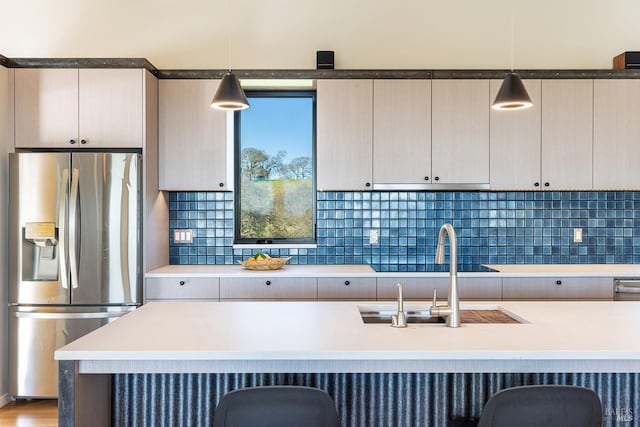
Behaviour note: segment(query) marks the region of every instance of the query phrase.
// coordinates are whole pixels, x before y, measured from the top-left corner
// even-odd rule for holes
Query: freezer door
[[[58,367],[53,355],[56,349],[120,317],[133,309],[133,307],[120,307],[84,308],[75,310],[71,308],[48,308],[20,307],[12,306],[9,313],[9,394],[16,397],[57,397],[58,387]]]
[[[69,260],[71,275],[71,303],[75,305],[84,304],[98,305],[113,304],[139,304],[141,300],[141,252],[140,248],[141,230],[141,164],[140,155],[135,153],[73,153],[69,205]]]
[[[67,200],[69,188],[70,157],[69,153],[12,153],[9,157],[10,176],[9,203],[9,304],[66,304],[70,303],[69,276],[66,253],[67,237]]]

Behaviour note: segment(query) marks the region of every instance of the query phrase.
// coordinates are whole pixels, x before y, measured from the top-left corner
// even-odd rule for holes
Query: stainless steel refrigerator
[[[65,152],[31,152],[10,154],[9,238],[9,393],[17,397],[57,397],[57,365],[53,355],[56,349],[129,312],[141,303],[141,155],[134,153]]]

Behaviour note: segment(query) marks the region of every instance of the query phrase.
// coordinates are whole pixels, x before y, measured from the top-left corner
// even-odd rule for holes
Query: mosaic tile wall
[[[377,264],[381,270],[422,271],[433,265],[439,227],[446,222],[452,223],[457,231],[460,264],[499,263],[640,263],[640,192],[443,192],[385,191],[381,192],[319,192],[317,205],[317,249],[265,249],[273,256],[292,256],[291,264]],[[173,192],[169,194],[170,208],[170,235],[172,239],[174,228],[193,228],[194,239],[192,244],[170,244],[170,264],[233,264],[257,251],[248,249],[233,249],[233,192]],[[583,243],[573,243],[573,228],[583,228]],[[379,229],[379,244],[369,245],[370,229]]]

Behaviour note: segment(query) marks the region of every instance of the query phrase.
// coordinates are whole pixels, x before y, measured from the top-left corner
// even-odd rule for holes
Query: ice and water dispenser
[[[55,223],[47,222],[36,222],[32,223],[26,223],[23,228],[22,251],[22,279],[36,281],[58,281],[58,258],[59,254],[58,245],[58,232]]]

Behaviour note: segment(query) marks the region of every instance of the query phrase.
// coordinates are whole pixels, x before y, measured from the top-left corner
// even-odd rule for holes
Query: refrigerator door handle
[[[97,312],[62,313],[60,312],[53,313],[49,312],[15,312],[15,316],[19,318],[40,319],[92,319],[115,318],[121,317],[133,310],[125,310],[123,311]]]
[[[66,167],[62,172],[62,178],[59,192],[58,209],[58,223],[59,227],[58,232],[59,234],[58,239],[59,243],[58,247],[59,255],[58,253],[60,272],[61,287],[67,289],[69,277],[67,265],[68,261],[67,256],[66,242],[67,209],[68,178],[69,172]]]
[[[71,284],[74,289],[78,287],[78,270],[77,247],[77,226],[78,222],[77,213],[78,191],[79,183],[79,171],[77,168],[73,168],[71,184],[71,188],[69,204],[69,258],[71,274]]]

